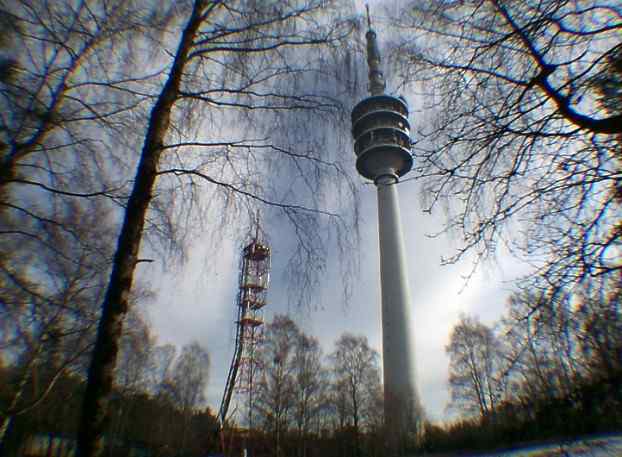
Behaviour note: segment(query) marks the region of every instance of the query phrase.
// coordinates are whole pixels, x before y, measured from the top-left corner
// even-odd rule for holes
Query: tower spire
[[[372,96],[381,95],[384,93],[386,86],[385,80],[382,72],[380,69],[381,59],[375,32],[372,28],[370,12],[368,3],[366,5],[368,24],[368,30],[366,34],[367,46],[367,58],[369,69],[369,91]]]

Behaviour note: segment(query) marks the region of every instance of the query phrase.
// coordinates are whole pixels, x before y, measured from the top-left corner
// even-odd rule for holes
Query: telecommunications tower
[[[261,240],[258,226],[254,237],[242,250],[239,277],[239,287],[235,303],[237,310],[235,347],[218,416],[221,426],[225,424],[230,404],[233,396],[237,395],[241,403],[246,403],[248,414],[248,430],[252,428],[252,399],[254,378],[259,367],[256,355],[257,347],[261,343],[263,335],[263,308],[266,304],[267,293],[270,276],[270,249],[267,243]]]
[[[422,411],[418,396],[415,375],[415,351],[411,317],[411,303],[407,271],[406,256],[400,216],[397,185],[400,178],[410,171],[414,162],[411,153],[410,125],[408,119],[408,107],[404,99],[385,94],[385,81],[380,66],[380,56],[375,33],[371,26],[368,8],[367,57],[369,69],[369,89],[371,96],[363,100],[354,107],[351,115],[357,171],[365,178],[373,181],[377,189],[378,203],[382,312],[384,392],[385,420],[388,442],[392,452],[399,453],[404,437],[418,437],[422,430]]]

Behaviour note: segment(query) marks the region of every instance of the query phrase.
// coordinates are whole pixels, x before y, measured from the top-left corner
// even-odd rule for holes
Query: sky
[[[526,271],[524,266],[508,256],[500,256],[494,264],[482,265],[468,281],[464,278],[472,270],[469,258],[455,265],[441,266],[441,257],[448,254],[456,244],[449,236],[431,238],[425,235],[438,231],[442,227],[443,215],[427,215],[421,211],[417,185],[409,182],[400,185],[400,204],[407,250],[416,346],[417,380],[420,395],[428,417],[433,420],[445,420],[452,417],[452,411],[448,410],[448,360],[445,351],[451,329],[462,313],[478,315],[485,324],[493,324],[502,313],[512,286],[510,281]],[[217,410],[224,389],[226,377],[234,347],[238,270],[241,242],[225,236],[216,247],[212,245],[205,234],[206,239],[195,239],[187,261],[179,271],[159,272],[157,265],[145,267],[144,275],[157,279],[151,282],[157,297],[147,308],[159,344],[171,343],[180,346],[196,340],[209,351],[211,358],[211,374],[207,392],[208,404]],[[336,264],[330,264],[313,307],[301,309],[288,302],[288,285],[284,280],[284,263],[291,253],[282,244],[272,241],[273,269],[265,315],[267,322],[276,314],[288,313],[305,332],[318,338],[326,355],[330,353],[336,339],[345,332],[366,336],[377,351],[382,354],[381,340],[379,257],[377,234],[376,189],[362,182],[362,213],[360,250],[361,264],[350,303],[344,303]],[[273,240],[280,237],[271,234]]]
[[[429,418],[435,421],[450,420],[448,378],[448,358],[445,353],[451,329],[462,313],[477,315],[485,324],[492,324],[500,317],[512,287],[511,281],[527,271],[527,267],[511,257],[502,254],[493,262],[479,267],[469,280],[465,279],[472,269],[472,259],[466,258],[454,265],[441,266],[441,258],[451,255],[457,244],[451,236],[443,235],[433,238],[427,236],[443,228],[444,215],[423,213],[420,201],[420,191],[417,182],[409,181],[399,184],[401,213],[406,244],[416,346],[417,382],[422,403]],[[211,358],[211,376],[206,394],[209,405],[217,411],[221,399],[234,347],[238,269],[242,240],[226,234],[215,243],[210,232],[192,239],[187,260],[180,268],[167,270],[157,262],[141,266],[141,277],[146,278],[156,294],[155,299],[146,307],[159,344],[173,343],[179,347],[196,340],[209,351]],[[302,309],[290,304],[284,271],[291,247],[286,235],[275,228],[268,235],[271,240],[273,270],[265,316],[267,322],[276,314],[288,313],[305,332],[318,338],[326,355],[330,353],[337,338],[345,332],[366,336],[372,346],[381,354],[380,286],[376,189],[360,178],[361,204],[360,243],[359,248],[360,268],[353,285],[354,292],[349,303],[343,303],[342,284],[336,258],[329,259],[328,269],[311,307]],[[414,109],[410,117],[426,115]],[[417,100],[408,100],[411,106],[420,106]],[[382,2],[372,2],[372,10]],[[386,78],[391,85],[391,74]]]

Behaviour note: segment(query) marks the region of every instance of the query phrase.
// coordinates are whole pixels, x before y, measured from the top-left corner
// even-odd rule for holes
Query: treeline
[[[331,353],[324,357],[318,338],[305,334],[289,317],[278,315],[266,328],[264,343],[259,346],[257,354],[257,375],[243,412],[237,418],[243,426],[251,428],[251,438],[264,444],[252,450],[258,455],[290,456],[331,455],[382,455],[384,441],[382,432],[383,422],[383,401],[378,352],[369,346],[366,337],[345,333],[338,338]]]
[[[205,403],[209,361],[208,353],[196,343],[184,346],[178,355],[174,346],[157,344],[147,325],[137,314],[132,313],[123,337],[110,405],[112,410],[106,431],[106,453],[111,456],[142,452],[154,456],[201,456],[211,452],[220,452],[223,442],[228,453],[236,453],[246,446],[254,455],[293,455],[308,456],[326,453],[333,455],[381,455],[383,448],[383,405],[378,352],[370,347],[365,337],[345,334],[335,342],[334,351],[324,355],[317,338],[307,335],[287,316],[277,316],[266,327],[264,339],[256,354],[255,381],[250,393],[238,395],[234,413],[220,438],[215,414]],[[10,418],[5,431],[2,455],[69,455],[74,448],[85,381],[85,363],[76,363],[60,371],[46,358],[33,360],[33,353],[25,350],[19,357],[3,366],[0,372],[0,405],[4,417]],[[74,346],[66,346],[58,358],[65,360],[73,357]],[[57,444],[58,439],[65,440],[64,445]]]
[[[108,455],[128,455],[129,450],[157,455],[174,455],[179,448],[192,455],[201,455],[217,446],[216,437],[207,431],[216,429],[215,416],[204,407],[205,391],[208,379],[209,358],[207,352],[197,343],[188,344],[178,352],[173,345],[158,346],[147,325],[135,312],[129,316],[128,329],[123,336],[110,402],[111,412],[106,431],[106,448]],[[84,361],[57,366],[48,358],[41,358],[25,347],[13,361],[5,359],[0,371],[0,407],[3,422],[2,455],[70,455],[75,449],[75,439],[80,418],[80,409],[84,394],[86,367]],[[76,348],[67,344],[61,353],[55,353],[58,360],[74,359]]]
[[[424,446],[426,450],[435,451],[494,449],[522,442],[555,439],[570,439],[598,432],[619,432],[622,428],[622,316],[620,308],[622,286],[618,280],[604,284],[594,281],[589,288],[572,293],[560,291],[556,294],[518,293],[511,296],[504,316],[491,327],[482,323],[475,317],[464,316],[454,327],[446,350],[450,358],[450,372],[451,406],[464,415],[460,419],[448,425],[428,425]]]
[[[252,390],[237,397],[235,412],[219,437],[216,416],[205,404],[209,359],[207,352],[194,342],[182,348],[178,355],[172,345],[158,345],[145,321],[135,312],[130,314],[115,375],[110,418],[106,432],[106,451],[110,456],[134,453],[156,456],[200,456],[221,451],[223,443],[228,455],[235,455],[245,448],[257,456],[304,456],[325,455],[348,456],[380,456],[384,453],[383,402],[378,354],[361,335],[342,334],[329,354],[324,354],[318,339],[303,332],[291,318],[279,314],[265,326],[262,343],[257,347]],[[450,424],[427,424],[423,440],[412,452],[442,452],[493,449],[531,441],[574,438],[597,432],[619,431],[622,426],[622,322],[620,314],[621,284],[611,283],[577,293],[540,294],[516,293],[510,297],[505,315],[491,327],[472,317],[464,315],[452,330],[447,350],[450,360],[451,407],[463,415]],[[59,343],[68,336],[56,335],[54,349],[48,347],[50,338],[42,340],[36,352],[25,347],[19,356],[2,366],[0,400],[4,417],[10,418],[3,441],[3,456],[34,450],[38,443],[39,455],[65,455],[74,445],[79,408],[84,389],[85,369],[79,346]],[[57,438],[68,440],[63,451],[53,440]]]
[[[215,419],[209,410],[199,408],[186,415],[172,397],[162,394],[155,396],[146,392],[130,393],[123,393],[115,389],[111,402],[112,416],[106,434],[106,455],[113,455],[173,455],[176,449],[183,449],[189,455],[203,455],[204,451],[217,450],[217,441],[213,434],[205,431],[215,429]],[[65,375],[57,382],[53,391],[39,407],[17,417],[8,433],[3,449],[3,455],[48,455],[63,456],[74,455],[80,407],[84,390],[84,379],[73,375]],[[1,374],[3,383],[12,377],[10,371],[3,369]],[[28,398],[36,393],[38,387],[34,385],[28,387]],[[11,393],[4,389],[2,396],[3,401]]]

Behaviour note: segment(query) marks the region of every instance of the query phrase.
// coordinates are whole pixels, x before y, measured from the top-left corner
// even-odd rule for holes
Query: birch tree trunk
[[[151,112],[146,135],[132,190],[128,202],[113,262],[113,266],[102,308],[102,315],[99,323],[96,341],[88,373],[88,378],[79,427],[77,453],[78,457],[96,457],[102,454],[104,442],[103,438],[108,419],[108,405],[123,327],[123,321],[128,309],[128,300],[137,263],[146,215],[157,175],[158,164],[174,103],[178,97],[183,70],[194,39],[202,20],[202,13],[206,3],[204,0],[196,0],[189,20],[184,30],[167,80]]]

